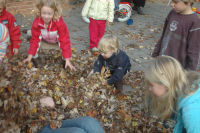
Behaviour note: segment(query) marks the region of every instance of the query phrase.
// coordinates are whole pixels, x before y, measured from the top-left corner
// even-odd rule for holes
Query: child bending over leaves
[[[100,54],[94,64],[94,72],[108,73],[107,74],[107,81],[105,84],[111,85],[114,84],[114,85],[117,90],[118,91],[122,90],[123,80],[122,80],[124,75],[129,71],[130,71],[131,66],[129,58],[125,52],[119,49],[119,43],[118,38],[112,35],[104,35],[102,39],[100,40],[98,48],[99,48],[100,52]]]

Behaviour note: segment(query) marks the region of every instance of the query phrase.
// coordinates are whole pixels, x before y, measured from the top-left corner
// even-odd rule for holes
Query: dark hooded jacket
[[[102,67],[105,66],[109,71],[110,69],[111,74],[110,78],[107,81],[109,85],[115,84],[116,83],[121,80],[122,80],[123,76],[128,72],[126,71],[130,71],[131,66],[130,61],[128,56],[125,52],[120,50],[118,53],[114,53],[110,58],[106,59],[104,59],[102,55],[99,55],[97,60],[95,61],[94,66],[94,72],[101,72]]]

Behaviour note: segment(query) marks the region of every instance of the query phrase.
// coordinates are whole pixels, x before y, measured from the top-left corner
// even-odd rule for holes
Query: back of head
[[[179,82],[185,82],[187,80],[186,76],[185,71],[181,65],[177,60],[172,57],[168,56],[159,56],[154,60],[146,72],[145,71],[145,76],[148,81],[164,85],[165,86],[170,89],[174,89],[177,88]]]
[[[151,82],[152,83],[156,83],[162,85],[163,85],[168,88],[168,91],[161,97],[157,97],[152,94],[153,93],[148,90],[147,91],[147,98],[151,108],[152,112],[159,115],[160,117],[164,119],[170,116],[175,109],[176,101],[177,103],[178,98],[183,96],[188,93],[188,82],[186,73],[179,62],[175,59],[169,56],[160,56],[155,59],[145,72],[146,86],[148,89]],[[151,96],[150,100],[149,96]]]
[[[98,49],[102,52],[107,52],[111,51],[115,53],[117,53],[119,50],[119,41],[117,37],[113,35],[107,34],[108,35],[104,35],[99,42],[98,47]]]
[[[38,11],[37,12],[37,16],[39,16],[40,18],[41,14],[41,10],[43,6],[45,6],[49,7],[54,10],[54,14],[53,19],[55,20],[59,19],[59,18],[62,14],[62,9],[58,0],[36,0],[36,6]]]

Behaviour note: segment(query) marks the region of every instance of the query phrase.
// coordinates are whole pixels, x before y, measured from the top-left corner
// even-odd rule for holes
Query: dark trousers
[[[134,6],[140,7],[144,7],[145,5],[145,0],[133,0]]]
[[[145,0],[119,0],[122,2],[127,2],[134,3],[134,6],[140,7],[144,7],[145,5]]]

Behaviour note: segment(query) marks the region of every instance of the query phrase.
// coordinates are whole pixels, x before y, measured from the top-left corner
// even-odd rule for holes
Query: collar
[[[38,24],[40,26],[46,29],[51,29],[53,21],[53,20],[50,21],[47,28],[46,28],[43,20],[40,16],[39,19],[40,20]]]
[[[200,97],[200,81],[198,84],[198,90],[197,88],[196,92],[193,93],[193,94],[181,99],[180,97],[179,99],[178,110],[180,110],[185,106],[189,104],[190,104],[196,100],[198,101]]]
[[[115,53],[113,53],[111,57],[107,59],[104,60],[109,61],[110,61],[118,55],[121,51],[120,49],[119,52]]]

